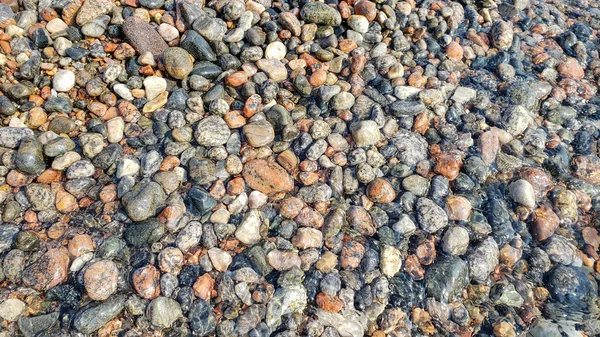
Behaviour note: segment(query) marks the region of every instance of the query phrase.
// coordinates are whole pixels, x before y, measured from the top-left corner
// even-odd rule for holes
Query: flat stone
[[[156,57],[161,56],[168,46],[163,39],[153,27],[139,18],[132,16],[125,20],[122,26],[124,34],[137,53],[141,55],[150,52]]]

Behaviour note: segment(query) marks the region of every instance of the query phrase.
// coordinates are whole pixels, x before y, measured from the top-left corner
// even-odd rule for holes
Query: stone
[[[461,255],[465,254],[468,248],[469,244],[469,232],[464,227],[456,226],[448,229],[445,233],[442,239],[442,250],[446,253],[453,255]]]
[[[257,190],[267,195],[272,195],[281,192],[289,192],[293,190],[294,184],[292,177],[279,165],[272,161],[268,161],[261,159],[256,159],[246,163],[243,169],[242,173],[245,181],[252,189]]]
[[[89,308],[85,308],[77,312],[73,321],[73,327],[80,332],[86,334],[90,334],[98,330],[104,326],[110,321],[121,313],[125,306],[125,301],[126,297],[122,295],[115,295],[97,305]]]
[[[150,265],[146,265],[145,267],[139,268],[134,271],[132,275],[132,280],[133,286],[138,294],[143,298],[148,299],[154,299],[160,295],[160,273],[154,266]]]
[[[18,321],[18,326],[21,333],[26,337],[34,337],[43,332],[44,331],[48,331],[55,327],[59,325],[59,318],[60,312],[56,311],[51,313],[42,315],[27,317],[21,317]]]
[[[114,262],[106,260],[101,260],[90,265],[86,270],[84,274],[84,285],[90,299],[98,301],[104,301],[117,291],[117,283],[119,272],[117,266]]]
[[[174,322],[183,317],[183,315],[180,304],[176,301],[172,299],[165,297],[159,297],[150,302],[147,308],[146,314],[151,324],[157,327],[162,328],[170,328]]]
[[[75,83],[75,75],[72,71],[68,70],[59,70],[52,79],[53,89],[59,92],[66,92],[70,90],[74,87]],[[94,1],[92,0],[86,0],[89,1]]]
[[[230,254],[218,248],[212,248],[208,250],[208,255],[215,269],[220,272],[225,272],[233,260]]]
[[[124,22],[122,26],[124,34],[135,50],[138,54],[142,55],[149,52],[156,57],[161,56],[168,46],[164,40],[152,26],[135,16],[129,16]]]
[[[373,202],[382,203],[390,203],[396,198],[396,194],[392,185],[386,180],[382,178],[377,178],[370,183],[367,187],[367,195]]]
[[[480,282],[484,282],[499,262],[499,250],[498,245],[494,239],[490,237],[483,241],[469,256],[469,270],[471,279]]]
[[[137,185],[129,192],[123,196],[122,201],[123,205],[128,216],[134,221],[142,221],[156,214],[158,207],[163,206],[166,197],[164,192],[158,183],[150,181],[152,182],[142,183]]]
[[[39,291],[50,289],[66,281],[68,276],[68,270],[69,258],[67,250],[63,248],[54,248],[49,250],[37,260],[23,270],[22,279],[25,285],[29,286]]]
[[[445,211],[431,200],[427,198],[419,198],[416,203],[417,214],[417,218],[418,222],[422,229],[429,233],[433,233],[441,229],[445,228],[448,224],[448,217]]]
[[[77,25],[82,26],[93,21],[95,19],[103,15],[109,14],[111,12],[114,5],[111,0],[85,0],[82,5],[77,14],[76,21]]]
[[[513,28],[511,24],[505,21],[499,20],[495,21],[490,30],[490,36],[493,46],[501,50],[505,50],[509,48],[512,44],[513,40]]]
[[[351,124],[350,129],[353,138],[357,145],[362,147],[371,146],[375,144],[380,141],[382,137],[380,133],[379,128],[376,122],[371,120],[369,120],[356,122]]]
[[[300,12],[302,19],[308,22],[322,25],[337,26],[341,24],[341,15],[336,9],[321,2],[309,2],[303,6]]]
[[[185,49],[177,47],[171,47],[164,50],[163,55],[163,60],[164,66],[169,75],[174,78],[179,79],[184,79],[192,72],[194,64],[193,65],[194,60],[191,56]]]
[[[33,130],[26,128],[8,127],[0,128],[0,146],[8,148],[15,148],[20,145],[21,141],[28,139],[33,138]]]
[[[467,263],[460,258],[455,256],[445,256],[437,261],[427,270],[425,278],[427,292],[428,296],[434,297],[438,301],[447,303],[452,301],[462,294],[462,292],[469,282],[469,267]]]
[[[143,83],[147,100],[151,100],[155,98],[167,90],[167,83],[165,79],[161,77],[155,76],[149,76],[144,79]]]
[[[0,115],[6,116],[10,116],[16,113],[16,107],[8,97],[4,96],[0,96]]]
[[[277,41],[270,43],[265,49],[265,58],[270,59],[275,59],[279,60],[284,59],[287,53],[287,49],[283,43],[279,41]]]
[[[289,251],[271,250],[267,255],[267,260],[270,266],[279,271],[285,271],[290,270],[294,268],[301,268],[301,261],[299,256],[297,252]]]
[[[27,307],[25,303],[20,300],[16,298],[8,298],[0,303],[0,317],[10,322],[14,322],[25,312]]]
[[[299,228],[296,233],[292,239],[292,242],[294,246],[300,249],[316,248],[320,248],[322,244],[323,236],[322,232],[320,230],[312,228]]]
[[[280,82],[288,78],[288,74],[286,69],[284,65],[277,59],[259,59],[256,63],[259,69],[265,72],[269,77],[269,78],[275,82]]]
[[[265,121],[256,121],[245,125],[243,128],[243,134],[246,139],[251,146],[255,147],[259,147],[264,146],[270,143],[274,140],[275,134],[273,127],[269,122]]]
[[[244,217],[235,232],[235,237],[241,242],[247,245],[252,245],[258,243],[260,240],[260,227],[262,223],[259,212],[256,210],[250,210]]]
[[[212,48],[205,39],[194,30],[189,30],[180,44],[180,47],[184,49],[189,52],[191,56],[193,56],[196,61],[208,61],[213,62],[217,60],[216,55]]]
[[[231,133],[227,124],[221,117],[217,116],[210,116],[203,119],[197,124],[195,132],[195,138],[198,143],[202,146],[216,146],[225,144],[229,139]]]
[[[534,208],[536,202],[535,193],[532,185],[527,181],[523,179],[520,179],[509,185],[509,194],[512,199],[517,203],[521,205],[525,206],[529,208]]]
[[[382,273],[388,277],[392,277],[396,275],[400,270],[402,266],[402,260],[400,251],[396,248],[392,246],[387,245],[383,245],[381,249],[381,253],[380,266]]]

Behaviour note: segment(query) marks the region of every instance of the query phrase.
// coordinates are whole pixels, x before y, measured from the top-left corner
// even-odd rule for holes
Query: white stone
[[[249,202],[248,204],[250,208],[255,209],[265,205],[268,199],[268,196],[261,192],[255,190],[250,193],[249,198]]]
[[[248,196],[246,193],[242,193],[232,202],[229,204],[228,209],[231,214],[237,214],[242,211],[242,210],[246,205],[248,202]]]
[[[54,48],[60,56],[66,56],[66,49],[71,48],[73,43],[69,40],[63,37],[57,37],[54,41],[53,46]]]
[[[124,129],[125,125],[124,121],[122,117],[116,117],[106,122],[107,134],[108,141],[111,143],[116,143],[120,142],[123,138],[124,134]]]
[[[126,158],[124,158],[121,162],[117,169],[117,178],[121,178],[124,176],[131,176],[136,175],[139,171],[140,167],[138,163],[130,159]]]
[[[228,221],[230,217],[230,214],[226,209],[220,208],[212,214],[209,221],[215,224],[227,224]]]
[[[73,88],[75,84],[75,75],[72,71],[68,70],[60,70],[54,75],[53,80],[53,89],[59,92],[66,92]]]
[[[117,95],[126,100],[130,101],[134,99],[134,97],[132,94],[130,89],[124,84],[120,83],[113,86],[113,90]]]
[[[163,23],[159,25],[158,30],[158,31],[161,36],[165,41],[169,42],[178,38],[179,36],[179,31],[174,27],[168,24],[164,23]]]
[[[10,322],[14,322],[25,312],[26,308],[26,304],[20,300],[15,298],[10,298],[0,303],[0,317]]]
[[[211,261],[215,269],[220,272],[225,272],[232,261],[232,258],[230,254],[216,247],[209,249],[208,254],[209,258]]]
[[[422,89],[417,88],[409,86],[398,86],[394,88],[394,96],[398,98],[398,99],[405,100],[412,97],[416,96]]]
[[[287,52],[287,50],[285,46],[282,42],[278,41],[276,41],[271,43],[266,47],[265,52],[265,58],[271,58],[280,60],[284,58]]]
[[[61,19],[59,18],[55,18],[51,20],[46,24],[46,28],[50,34],[57,32],[59,32],[67,29],[68,25]]]
[[[81,154],[80,156],[77,152],[71,151],[69,151],[60,156],[56,157],[52,163],[52,167],[54,170],[63,171],[70,167],[73,163],[78,161],[81,160]]]
[[[245,216],[238,227],[235,233],[235,236],[238,240],[247,245],[252,245],[258,243],[260,239],[260,227],[262,222],[258,211],[252,208]]]
[[[520,204],[529,208],[534,208],[536,201],[535,196],[535,192],[533,187],[527,180],[521,179],[510,184],[509,189],[509,193],[511,197],[516,203]]]
[[[145,78],[143,82],[146,94],[147,100],[151,100],[155,98],[162,93],[166,91],[167,83],[165,79],[157,76],[152,76]]]
[[[470,101],[476,98],[476,92],[474,89],[466,87],[459,87],[455,90],[454,94],[451,99],[456,102],[462,104],[468,103]]]
[[[362,34],[368,32],[369,28],[369,22],[367,18],[361,15],[352,15],[348,18],[347,22],[348,24],[353,30]]]
[[[402,261],[399,250],[391,246],[387,245],[383,245],[381,249],[381,256],[380,267],[383,274],[389,277],[392,277],[399,272],[402,265]]]
[[[358,146],[370,146],[375,144],[381,140],[381,136],[378,125],[375,121],[371,120],[366,120],[360,121],[351,124],[350,129],[353,139]]]
[[[448,229],[444,235],[442,241],[442,250],[447,253],[453,255],[461,255],[465,254],[469,245],[469,235],[468,231],[464,228],[459,226],[455,226]]]

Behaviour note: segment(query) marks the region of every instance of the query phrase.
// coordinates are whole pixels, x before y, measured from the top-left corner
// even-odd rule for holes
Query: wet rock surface
[[[600,12],[596,1],[389,1],[96,0],[2,0],[0,10],[0,337],[17,336],[220,336],[495,336],[599,336],[598,283],[600,276],[600,149],[599,50]]]

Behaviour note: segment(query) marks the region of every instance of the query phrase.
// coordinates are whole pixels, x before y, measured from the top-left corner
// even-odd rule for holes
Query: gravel
[[[600,178],[598,76],[600,68],[598,9],[595,2],[530,0],[500,1],[263,1],[68,0],[6,1],[0,4],[0,293],[0,337],[11,336],[467,336],[600,336],[598,303]]]

